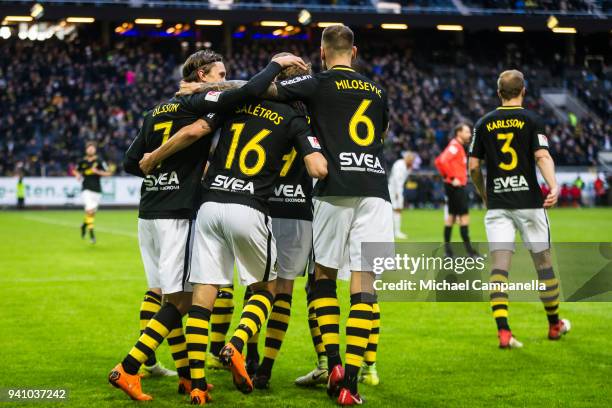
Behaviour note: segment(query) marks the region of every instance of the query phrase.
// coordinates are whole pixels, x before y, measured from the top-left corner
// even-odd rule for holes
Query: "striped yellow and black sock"
[[[328,360],[328,368],[330,373],[333,367],[342,363],[339,351],[339,342],[340,338],[339,333],[340,309],[336,291],[336,281],[328,279],[319,279],[314,284],[313,302],[316,313],[318,326],[321,333],[321,337],[326,353]]]
[[[249,361],[256,361],[259,365],[259,354],[258,347],[259,335],[259,331],[252,336],[248,339],[247,344],[247,348],[246,359]],[[253,293],[252,289],[248,286],[244,294],[243,305],[243,310],[247,304],[250,298],[252,297]]]
[[[498,330],[510,330],[508,319],[508,308],[509,302],[507,293],[493,290],[490,295],[490,303],[493,315],[497,325]],[[490,283],[508,283],[508,272],[500,269],[492,269],[489,279]]]
[[[190,378],[189,363],[187,351],[186,340],[183,329],[183,323],[181,319],[168,335],[167,340],[179,377]]]
[[[546,289],[539,292],[539,296],[546,310],[548,320],[550,324],[557,324],[559,320],[559,293],[560,295],[559,281],[556,277],[552,268],[546,268],[538,271],[537,270],[538,280],[546,285]]]
[[[88,230],[92,230],[94,228],[95,216],[93,215],[86,214],[84,217],[84,223],[86,226]]]
[[[368,293],[360,292],[351,295],[351,306],[346,326],[346,339],[345,370],[345,376],[344,380],[345,384],[353,394],[357,393],[358,374],[364,360],[364,355],[368,345],[372,326],[374,296]]]
[[[206,351],[208,342],[209,328],[209,322],[211,315],[211,311],[201,306],[194,305],[190,308],[185,330],[187,343],[187,350],[189,361],[190,376],[192,383],[192,389],[207,390],[207,384],[205,376],[205,369]]]
[[[290,318],[291,311],[292,295],[282,293],[275,296],[270,316],[267,324],[265,341],[264,356],[263,360],[257,374],[264,373],[270,376],[274,362],[277,357],[283,342],[285,335],[287,331]]]
[[[215,302],[210,321],[210,353],[215,356],[218,356],[225,343],[226,336],[229,330],[234,310],[234,286],[220,288]]]
[[[140,336],[143,333],[148,323],[153,316],[161,309],[161,305],[162,297],[154,292],[150,291],[147,291],[141,304],[140,309]],[[147,366],[152,366],[156,364],[156,356],[153,352],[144,364]]]
[[[308,296],[307,303],[308,301],[308,321],[310,332],[316,354],[320,358],[325,355],[325,349],[322,341],[321,334],[317,321],[316,312],[314,306],[314,302],[312,296]]]
[[[364,362],[368,365],[372,365],[376,363],[377,357],[377,349],[379,340],[380,330],[380,310],[378,302],[374,302],[372,306],[373,310],[372,317],[372,327],[371,329],[367,347],[364,356]]]
[[[258,333],[262,326],[265,322],[270,312],[273,299],[271,292],[263,290],[254,293],[250,298],[244,308],[238,325],[230,341],[239,352],[242,352],[244,346],[251,337]]]
[[[162,341],[166,338],[172,329],[176,327],[182,318],[180,313],[174,305],[166,303],[154,316],[149,322],[143,333],[135,345],[124,359],[122,363],[124,370],[129,374],[136,374],[140,367],[157,348]]]

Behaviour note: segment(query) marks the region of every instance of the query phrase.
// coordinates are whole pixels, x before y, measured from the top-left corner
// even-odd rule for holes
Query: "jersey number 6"
[[[267,129],[263,129],[247,142],[241,150],[238,158],[240,171],[247,176],[253,176],[260,172],[264,165],[266,160],[266,153],[264,149],[259,143],[272,132]],[[230,169],[234,160],[240,137],[245,125],[244,123],[234,123],[231,128],[233,134],[229,151],[226,159],[225,168]],[[252,166],[248,166],[246,163],[246,157],[250,152],[254,152],[257,156],[257,162]]]
[[[369,146],[374,141],[375,135],[375,128],[371,119],[366,115],[365,112],[371,103],[371,100],[364,98],[353,115],[349,123],[349,134],[351,138],[357,145],[364,146]],[[358,130],[358,124],[365,124],[367,131],[365,137],[360,137]]]

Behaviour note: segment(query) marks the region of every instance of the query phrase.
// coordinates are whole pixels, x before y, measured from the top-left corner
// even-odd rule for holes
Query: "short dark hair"
[[[90,140],[85,143],[85,149],[86,149],[91,146],[95,147],[96,149],[97,147],[97,143],[95,141],[91,140]]]
[[[506,70],[500,74],[497,83],[498,90],[500,97],[504,100],[509,100],[519,96],[523,90],[525,86],[524,76],[521,71],[515,70]]]
[[[211,70],[214,63],[217,62],[223,62],[223,57],[219,54],[209,49],[198,51],[190,55],[185,62],[182,68],[182,76],[184,81],[191,82],[195,82],[198,80],[197,71],[201,69],[206,74]]]
[[[352,30],[348,26],[342,25],[333,25],[325,28],[322,34],[322,46],[333,53],[344,53],[351,52],[354,42],[354,35]]]
[[[453,129],[453,136],[455,137],[463,128],[464,127],[468,127],[469,129],[469,125],[468,124],[464,122],[459,122]]]
[[[298,76],[306,75],[311,74],[311,65],[307,63],[308,67],[308,70],[305,70],[297,66],[290,66],[285,68],[278,74],[277,79],[280,80],[284,80]],[[279,57],[295,55],[289,52],[281,52],[276,54],[271,58],[274,59]]]

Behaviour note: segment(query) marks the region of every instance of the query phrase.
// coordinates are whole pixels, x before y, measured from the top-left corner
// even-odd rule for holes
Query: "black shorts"
[[[445,183],[445,192],[447,199],[447,206],[449,215],[465,215],[469,213],[468,197],[465,186],[456,187],[451,185],[452,184]]]

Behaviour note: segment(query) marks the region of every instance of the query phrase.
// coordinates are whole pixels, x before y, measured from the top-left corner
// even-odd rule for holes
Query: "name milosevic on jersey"
[[[500,107],[481,118],[474,127],[474,133],[470,147],[470,156],[486,160],[486,188],[488,205],[488,209],[518,209],[541,208],[543,204],[543,199],[537,178],[534,152],[539,149],[548,149],[548,141],[544,131],[544,126],[537,114],[521,107]]]
[[[312,75],[305,75],[276,83],[279,100],[300,100],[304,102],[312,119],[313,132],[320,140],[323,152],[328,161],[328,177],[316,183],[314,196],[374,196],[389,201],[389,196],[386,173],[383,163],[383,135],[388,125],[388,105],[386,92],[376,83],[346,66],[335,66],[328,70]]]
[[[204,95],[192,95],[175,97],[157,106],[146,114],[140,132],[126,153],[125,167],[128,172],[144,177],[141,189],[141,196],[139,208],[139,218],[148,219],[192,219],[201,193],[201,180],[210,149],[212,137],[206,136],[201,138],[188,148],[177,152],[160,163],[151,174],[143,175],[138,166],[138,162],[145,153],[151,152],[166,142],[175,133],[183,127],[191,124],[200,118],[204,119],[211,128],[215,128],[218,118],[215,113],[206,113],[206,104],[202,99]]]
[[[309,154],[320,150],[318,142],[312,133],[305,116],[288,104],[254,99],[236,107],[231,114],[224,115],[219,141],[205,177],[204,186],[203,202],[209,201],[247,205],[269,215],[269,198],[273,196],[276,180],[285,169],[288,174],[293,168],[303,168],[304,164],[296,162]],[[299,218],[299,210],[289,218]]]
[[[88,157],[84,157],[78,164],[77,168],[78,172],[82,175],[83,179],[82,184],[82,190],[87,190],[100,193],[101,191],[101,177],[93,172],[93,169],[96,168],[103,171],[107,171],[108,167],[106,163],[102,160],[96,156],[90,159]]]

